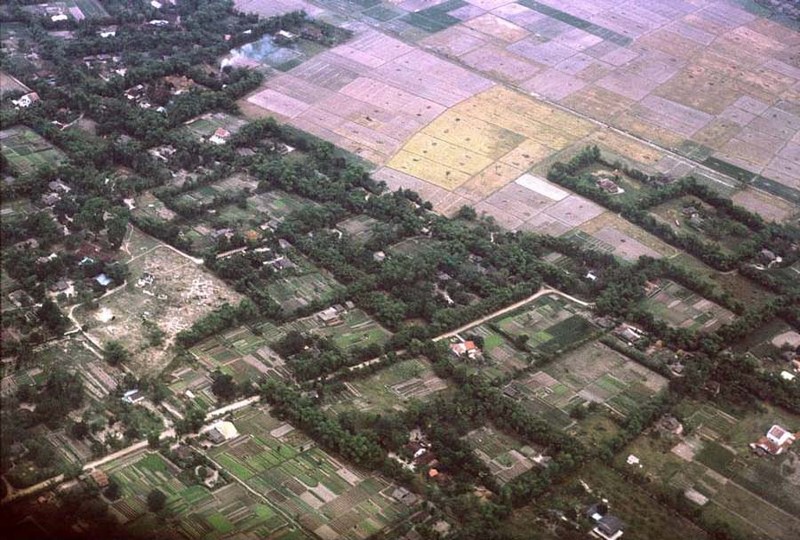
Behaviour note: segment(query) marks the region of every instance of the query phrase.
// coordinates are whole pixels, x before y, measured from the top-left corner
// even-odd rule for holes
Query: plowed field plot
[[[497,86],[452,107],[414,136],[390,162],[388,166],[451,190],[464,185],[465,195],[486,196],[520,175],[534,158],[563,149],[594,130],[592,124],[523,95]],[[493,167],[492,163],[503,159],[508,162],[521,164],[523,168],[509,171],[510,176],[501,175],[490,182],[481,179],[479,173]]]
[[[228,471],[252,489],[274,503],[286,515],[290,515],[307,530],[322,538],[364,538],[386,527],[396,524],[410,513],[409,507],[390,497],[395,487],[378,475],[349,468],[316,446],[314,442],[288,424],[275,419],[263,410],[249,410],[234,417],[233,422],[242,435],[210,450],[209,455]]]
[[[17,174],[25,176],[33,173],[41,167],[45,165],[55,166],[66,159],[66,156],[37,133],[26,127],[17,126],[0,131],[0,143],[3,155],[13,169]]]
[[[659,258],[663,256],[673,256],[677,254],[677,250],[639,227],[616,215],[609,212],[606,212],[580,225],[580,232],[588,234],[605,246],[610,246],[614,254],[627,261],[635,261],[641,256],[645,255],[655,258]]]
[[[120,518],[124,526],[132,532],[158,529],[164,537],[177,536],[195,538],[219,537],[235,530],[239,533],[267,536],[277,538],[312,538],[300,530],[298,525],[290,522],[279,513],[275,507],[256,497],[238,484],[232,483],[213,491],[199,484],[188,484],[178,478],[182,470],[156,453],[144,453],[129,459],[119,461],[103,468],[120,487],[121,497],[111,504],[111,508]],[[166,508],[172,517],[168,522],[157,523],[154,514],[148,511],[146,499],[148,494],[156,488],[167,496]]]
[[[119,340],[133,356],[127,365],[135,373],[142,375],[162,368],[167,360],[167,352],[178,332],[190,327],[195,321],[225,303],[238,304],[242,296],[227,287],[225,283],[203,269],[201,265],[134,228],[127,248],[133,257],[127,262],[131,273],[126,285],[101,299],[96,310],[78,309],[73,313],[82,326],[86,326],[88,335],[100,345],[112,340]],[[148,329],[144,321],[148,321],[165,333],[163,345],[151,346],[147,336]]]
[[[735,318],[734,313],[670,280],[662,279],[657,287],[643,303],[643,307],[660,319],[675,327],[685,328],[710,332],[718,327],[731,321]]]
[[[489,467],[491,472],[501,484],[505,484],[534,467],[543,457],[541,451],[521,443],[514,438],[492,427],[482,427],[468,433],[464,438],[473,448],[474,453]]]
[[[574,424],[570,414],[575,408],[591,403],[603,404],[615,417],[622,418],[637,410],[655,394],[666,387],[667,381],[664,377],[650,370],[597,342],[592,342],[548,364],[543,370],[509,383],[505,390],[506,394],[518,400],[531,410],[542,414],[545,419],[557,426],[564,428]]]
[[[357,410],[362,411],[386,412],[390,411],[405,410],[410,402],[416,400],[425,400],[448,388],[447,382],[436,376],[429,362],[423,359],[412,359],[401,361],[367,377],[356,379],[345,383],[345,389],[341,394],[330,397],[329,410],[335,413]]]
[[[354,38],[343,44],[321,53],[284,74],[271,78],[257,91],[245,99],[248,103],[288,121],[298,127],[336,144],[372,162],[383,164],[398,151],[406,140],[449,107],[490,86],[486,79],[374,30],[362,28]]]

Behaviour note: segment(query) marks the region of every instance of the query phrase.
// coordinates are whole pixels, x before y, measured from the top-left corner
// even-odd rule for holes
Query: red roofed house
[[[227,130],[220,127],[214,133],[209,139],[209,142],[219,145],[225,144],[230,136],[232,134]]]
[[[780,455],[797,439],[798,435],[791,432],[778,425],[773,425],[769,430],[765,437],[761,437],[757,442],[750,445],[753,449],[757,451],[761,450],[772,455]]]
[[[480,355],[480,350],[473,341],[464,341],[466,342],[455,343],[451,344],[450,348],[453,354],[458,357],[461,357],[465,355],[469,358],[473,359]]]

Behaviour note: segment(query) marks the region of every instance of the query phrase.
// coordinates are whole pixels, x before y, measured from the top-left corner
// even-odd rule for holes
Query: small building
[[[291,32],[284,30],[279,30],[275,35],[275,42],[281,45],[288,44],[292,43],[297,40],[298,36]]]
[[[590,270],[586,275],[585,278],[588,280],[593,282],[597,280],[597,276],[594,272]]]
[[[36,103],[40,101],[39,95],[35,92],[31,92],[22,96],[16,100],[12,100],[12,103],[18,108],[27,108]]]
[[[209,440],[214,444],[221,444],[228,440],[238,437],[238,431],[232,422],[226,421],[217,421],[206,434]]]
[[[54,22],[60,22],[67,21],[69,17],[66,14],[62,13],[58,13],[60,14],[52,15],[51,17],[51,21]]]
[[[635,343],[644,337],[643,332],[636,328],[629,325],[623,325],[614,332],[618,337],[631,344]]]
[[[610,514],[606,514],[599,519],[595,528],[591,532],[593,536],[607,540],[618,540],[624,533],[625,524],[618,518]]]
[[[330,307],[317,313],[317,316],[320,321],[327,326],[335,326],[342,323],[342,320],[340,316],[340,312],[334,307]]]
[[[289,259],[285,257],[280,257],[271,262],[274,269],[279,271],[294,268],[297,266]]]
[[[49,287],[52,292],[63,292],[69,289],[69,284],[67,281],[63,280],[59,280]]]
[[[596,183],[597,187],[607,193],[614,194],[619,193],[619,186],[612,180],[608,178],[599,178]]]
[[[90,473],[90,476],[97,486],[98,488],[102,489],[108,487],[109,483],[109,479],[107,474],[103,470],[99,469],[96,469]]]
[[[397,487],[391,494],[392,498],[408,506],[412,506],[418,499],[416,495],[412,493],[407,489],[403,487]]]
[[[65,184],[60,180],[55,180],[48,183],[48,187],[54,192],[59,192],[67,193],[71,191],[71,188]]]
[[[112,279],[104,273],[102,273],[97,275],[94,279],[98,283],[102,286],[107,286],[112,283]]]
[[[49,192],[51,193],[44,194],[41,198],[42,203],[46,206],[52,206],[59,202],[61,198],[59,194],[54,192]]]
[[[131,404],[135,404],[139,403],[145,399],[145,395],[137,389],[133,389],[124,393],[122,400],[127,403]]]
[[[373,260],[378,263],[382,262],[386,259],[386,255],[385,252],[381,251],[377,251],[373,253]]]
[[[457,357],[461,357],[465,356],[470,359],[474,359],[478,357],[481,353],[481,352],[477,345],[472,341],[465,341],[463,342],[455,343],[451,344],[450,348],[452,353]]]

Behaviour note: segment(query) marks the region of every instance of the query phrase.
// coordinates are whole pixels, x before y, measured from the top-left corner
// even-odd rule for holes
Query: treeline
[[[226,303],[197,321],[190,328],[180,331],[176,336],[176,343],[183,348],[188,348],[205,339],[230,328],[256,320],[260,315],[257,307],[250,299],[243,299],[236,307]]]

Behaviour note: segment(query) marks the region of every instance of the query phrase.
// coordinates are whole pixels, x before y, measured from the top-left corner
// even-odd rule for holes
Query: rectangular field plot
[[[585,337],[592,333],[595,329],[593,325],[579,314],[583,312],[578,305],[556,296],[545,296],[538,299],[531,304],[508,316],[490,323],[502,333],[515,341],[523,341],[529,350],[550,353],[555,353],[567,344]]]
[[[800,347],[800,333],[781,319],[775,319],[756,329],[733,348],[738,352],[748,352],[761,360],[776,360],[775,369],[787,369],[791,372],[791,367],[782,354],[796,350]]]
[[[324,301],[332,298],[343,287],[324,271],[278,278],[267,286],[267,291],[272,299],[279,303],[284,311],[291,313],[313,301]]]
[[[663,320],[672,326],[694,330],[710,331],[733,320],[735,316],[732,312],[670,280],[661,279],[659,284],[643,303],[644,307],[658,318]]]
[[[489,468],[491,472],[501,484],[505,484],[534,467],[543,457],[541,451],[520,443],[515,439],[491,427],[482,427],[468,433],[464,438],[473,448],[476,454]]]
[[[630,360],[600,343],[592,342],[577,349],[550,363],[541,371],[508,384],[505,391],[508,396],[520,400],[524,405],[558,427],[564,428],[572,425],[573,421],[568,414],[576,408],[591,403],[603,404],[613,415],[623,418],[638,408],[655,394],[666,387],[667,382],[665,378]]]
[[[281,221],[287,216],[293,212],[308,206],[316,206],[315,202],[296,195],[284,192],[280,190],[275,190],[267,192],[255,194],[248,198],[248,207],[253,207],[259,212],[265,214],[265,218]]]
[[[241,327],[221,335],[210,338],[191,348],[189,352],[211,371],[218,369],[224,373],[231,375],[238,383],[253,382],[266,378],[275,378],[285,380],[290,379],[290,374],[281,358],[268,346],[267,341],[263,336],[255,335],[247,327]],[[179,384],[178,390],[184,386]]]
[[[379,222],[373,218],[362,214],[347,219],[337,224],[337,229],[359,241],[364,242],[368,241],[372,236],[375,227]]]
[[[222,129],[227,131],[231,134],[235,133],[243,126],[247,123],[246,120],[221,112],[208,113],[187,122],[185,124],[189,131],[197,138],[201,140],[206,140],[213,136],[218,129]]]
[[[36,132],[24,126],[17,126],[0,131],[0,143],[3,155],[8,161],[12,169],[20,175],[28,175],[33,173],[45,164],[54,166],[66,159],[65,154],[53,146]]]
[[[349,468],[316,446],[309,438],[295,430],[291,425],[277,420],[264,411],[252,409],[238,415],[233,421],[241,435],[209,451],[210,457],[256,492],[267,498],[286,514],[290,515],[308,531],[322,538],[364,538],[398,522],[410,513],[409,507],[391,498],[394,486],[379,476]]]
[[[383,328],[366,313],[358,308],[345,311],[341,316],[341,323],[330,326],[323,325],[315,331],[320,334],[330,336],[338,347],[347,350],[357,347],[363,347],[373,344],[383,345],[391,338],[391,333]]]
[[[179,478],[194,477],[193,471],[184,471],[156,453],[142,453],[128,459],[118,461],[103,468],[120,487],[121,497],[111,504],[112,511],[130,531],[152,530],[157,526],[165,538],[173,536],[195,539],[204,538],[219,538],[233,530],[258,537],[283,538],[311,538],[298,530],[298,526],[280,515],[276,508],[256,497],[240,485],[233,483],[218,487],[213,491],[199,484],[188,484]],[[156,523],[154,515],[147,508],[146,496],[156,488],[167,496],[166,507],[172,518],[167,522]]]
[[[476,372],[487,378],[492,379],[513,373],[528,366],[532,357],[529,352],[520,350],[500,333],[491,328],[489,324],[483,324],[470,330],[461,335],[467,340],[482,339],[481,355],[475,359],[469,359],[462,356],[461,360],[466,363],[470,372]]]
[[[323,319],[320,312],[310,316],[298,319],[279,326],[269,323],[262,324],[259,328],[260,334],[267,343],[274,344],[293,330],[303,334],[314,334],[329,337],[340,348],[344,350],[366,347],[373,344],[382,345],[388,341],[392,334],[381,326],[365,312],[358,308],[348,308],[338,304],[332,307],[337,311],[335,319]]]
[[[607,499],[610,512],[626,524],[624,539],[630,534],[632,538],[655,540],[709,540],[710,536],[702,529],[673,511],[669,506],[662,504],[643,487],[629,481],[614,469],[599,461],[591,461],[554,487],[547,495],[548,501],[556,501],[570,508],[584,509],[602,499]],[[532,505],[516,510],[501,527],[521,531],[531,531],[530,522],[532,516],[544,516],[546,511],[538,501]],[[592,538],[585,532],[581,532],[583,538]],[[528,538],[523,533],[522,538]]]
[[[526,167],[566,147],[592,132],[594,128],[590,123],[522,94],[496,86],[472,97],[450,108],[412,137],[387,164],[393,168],[449,190],[461,187],[464,197],[481,199],[518,177]],[[517,163],[524,169],[513,168],[516,174],[493,175],[489,173],[499,166],[498,160],[504,164]]]
[[[424,359],[411,359],[398,362],[370,376],[353,380],[345,383],[345,391],[338,395],[331,397],[330,412],[338,413],[355,410],[375,412],[405,410],[407,404],[413,400],[424,400],[448,388],[447,383],[435,375],[429,362]]]

